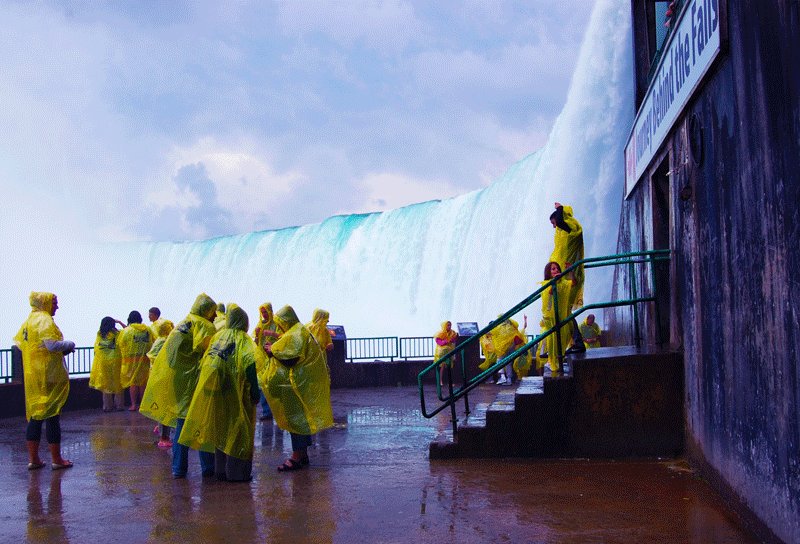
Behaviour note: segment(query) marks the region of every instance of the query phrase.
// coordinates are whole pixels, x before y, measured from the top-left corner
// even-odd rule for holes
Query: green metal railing
[[[454,436],[457,432],[456,402],[464,398],[466,416],[470,413],[468,394],[495,373],[509,364],[552,334],[558,331],[579,315],[587,310],[625,306],[632,306],[633,312],[634,342],[638,348],[641,343],[638,304],[656,301],[655,263],[669,260],[670,250],[652,250],[601,257],[589,258],[573,264],[558,277],[551,280],[474,335],[458,345],[454,350],[428,366],[417,375],[422,415],[428,419],[450,407]],[[627,266],[630,299],[588,304],[563,317],[558,315],[557,289],[553,289],[555,316],[555,325],[535,335],[529,337],[529,341],[512,352],[505,354],[495,363],[475,376],[468,377],[464,354],[466,349],[502,323],[540,299],[543,293],[581,266],[586,269],[616,266]],[[636,266],[639,264],[649,265],[650,296],[638,296]],[[427,406],[423,379],[433,374],[436,391],[436,399],[441,403],[430,411]],[[453,378],[455,368],[460,374],[462,384],[456,388]],[[442,366],[445,370],[447,391],[443,390],[440,374]],[[655,322],[660,326],[660,311],[656,303]],[[563,354],[560,337],[556,334],[558,354]],[[659,340],[664,335],[659,331]]]

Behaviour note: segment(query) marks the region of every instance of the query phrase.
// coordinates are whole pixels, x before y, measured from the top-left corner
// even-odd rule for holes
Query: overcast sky
[[[0,3],[0,127],[0,198],[18,221],[2,223],[28,230],[43,212],[55,223],[54,229],[103,240],[189,240],[317,222],[336,214],[386,210],[419,201],[453,196],[486,186],[515,162],[543,145],[564,102],[580,45],[595,0],[327,1],[129,2],[5,2]]]

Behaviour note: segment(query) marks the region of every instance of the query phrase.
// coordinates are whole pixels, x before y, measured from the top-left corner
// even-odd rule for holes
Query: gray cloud
[[[234,230],[231,219],[231,213],[219,205],[215,183],[209,178],[204,164],[197,164],[182,166],[173,179],[184,199],[184,203],[146,210],[143,218],[138,227],[148,233],[152,239],[202,239],[232,234]]]

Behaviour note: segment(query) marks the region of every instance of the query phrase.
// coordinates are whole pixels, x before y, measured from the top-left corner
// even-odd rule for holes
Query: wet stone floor
[[[75,462],[74,469],[27,471],[23,418],[0,419],[0,490],[0,542],[149,543],[223,542],[356,543],[456,542],[461,543],[632,543],[737,543],[754,541],[725,506],[721,499],[680,461],[494,460],[428,461],[428,443],[450,425],[448,416],[430,420],[421,417],[416,387],[334,390],[333,397],[336,426],[318,435],[310,451],[311,467],[292,473],[278,473],[276,468],[290,451],[290,438],[270,422],[258,422],[252,483],[230,483],[201,478],[196,453],[190,452],[189,476],[184,480],[171,479],[169,452],[155,447],[154,423],[137,413],[67,412],[62,415],[64,456]]]

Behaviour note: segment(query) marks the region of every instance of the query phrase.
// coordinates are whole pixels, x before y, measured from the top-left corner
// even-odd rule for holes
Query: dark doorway
[[[655,171],[651,179],[652,189],[653,249],[670,249],[670,184],[669,155],[667,155]],[[670,267],[668,261],[655,263],[654,275],[656,295],[655,310],[655,335],[656,341],[660,346],[669,342],[670,326]]]

